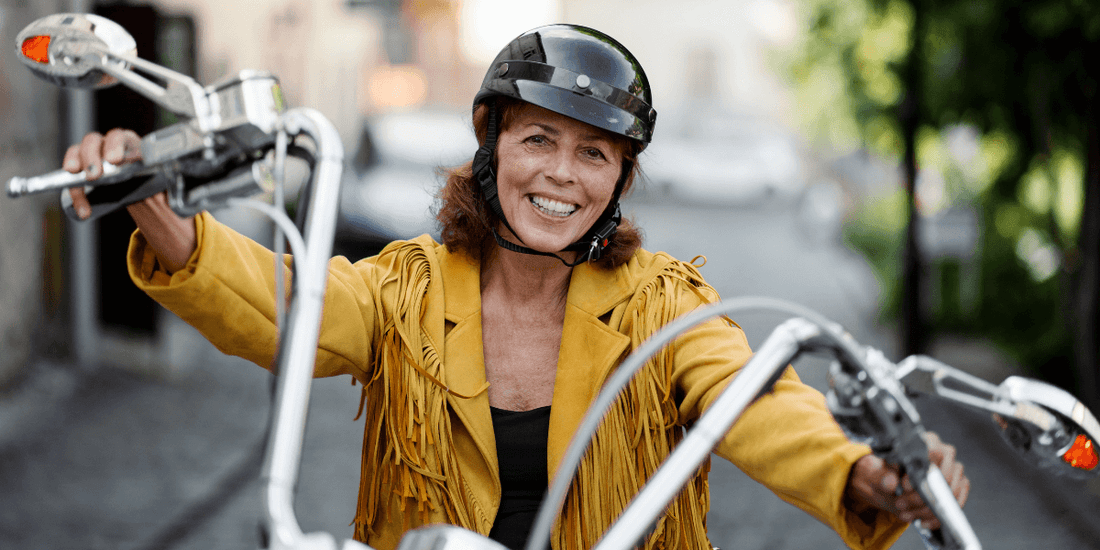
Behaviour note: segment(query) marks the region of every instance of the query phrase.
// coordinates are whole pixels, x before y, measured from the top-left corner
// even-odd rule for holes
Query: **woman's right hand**
[[[103,175],[102,163],[105,161],[115,165],[120,165],[134,162],[142,159],[140,143],[142,139],[131,130],[115,129],[108,132],[105,136],[96,132],[86,134],[81,143],[70,146],[64,155],[63,168],[73,174],[84,171],[87,181],[94,181]],[[74,210],[81,219],[87,219],[91,214],[91,207],[82,187],[73,187],[69,190]]]
[[[136,203],[127,206],[128,211],[161,263],[168,271],[173,272],[183,268],[197,247],[197,238],[193,218],[180,218],[169,206],[166,193],[162,192]],[[94,181],[103,175],[102,165],[104,161],[117,165],[130,163],[141,160],[141,139],[134,131],[116,128],[104,135],[94,132],[87,134],[80,143],[69,147],[64,157],[63,168],[72,173],[85,172],[87,180]],[[82,187],[77,186],[69,189],[74,210],[81,219],[87,219],[91,214],[90,204]]]

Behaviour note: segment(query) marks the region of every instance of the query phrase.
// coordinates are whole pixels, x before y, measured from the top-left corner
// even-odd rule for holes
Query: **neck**
[[[567,295],[572,268],[565,265],[557,258],[519,253],[504,249],[490,242],[483,253],[481,265],[481,289],[483,296],[488,289],[501,294],[511,302],[547,301],[564,303]],[[508,238],[512,234],[506,232]]]

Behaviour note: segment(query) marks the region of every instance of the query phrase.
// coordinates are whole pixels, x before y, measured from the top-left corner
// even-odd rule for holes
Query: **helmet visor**
[[[656,114],[655,110],[636,96],[605,83],[569,70],[539,63],[510,61],[499,65],[496,72],[498,76],[485,83],[477,100],[489,95],[500,94],[517,98],[589,124],[645,143],[649,143]]]

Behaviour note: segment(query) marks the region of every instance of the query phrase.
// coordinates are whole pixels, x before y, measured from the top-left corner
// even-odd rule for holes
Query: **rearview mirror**
[[[1049,384],[1012,375],[998,387],[1002,394],[1017,405],[1012,416],[994,415],[1005,440],[1030,463],[1059,475],[1080,479],[1087,479],[1100,475],[1100,463],[1097,446],[1100,441],[1100,425],[1093,413],[1068,392]]]
[[[100,89],[116,84],[118,80],[102,70],[110,63],[124,70],[127,66],[125,59],[136,57],[136,43],[133,37],[122,27],[110,20],[93,14],[68,13],[51,15],[32,22],[17,35],[17,50],[21,61],[37,76],[58,86],[91,89]]]

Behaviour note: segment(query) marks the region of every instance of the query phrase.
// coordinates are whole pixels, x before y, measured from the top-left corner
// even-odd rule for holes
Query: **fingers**
[[[968,496],[970,483],[968,478],[965,474],[965,468],[961,462],[956,462],[952,473],[947,479],[952,489],[953,494],[961,507],[965,505],[965,497]]]
[[[929,449],[929,458],[943,470],[946,469],[955,463],[956,451],[955,447],[945,443],[933,432],[926,432],[925,439]]]
[[[899,476],[895,468],[887,464],[877,457],[875,457],[881,465],[879,467],[882,471],[878,483],[879,489],[882,495],[886,497],[891,497],[897,494],[897,490],[899,482]]]
[[[93,132],[85,135],[79,147],[79,159],[89,181],[93,181],[102,175],[102,154],[103,136],[97,132]]]
[[[84,169],[81,163],[80,156],[80,144],[74,144],[67,149],[62,162],[63,169],[71,173],[77,173]]]
[[[87,219],[92,215],[90,203],[83,188],[81,187],[73,187],[68,189],[72,202],[72,206],[77,215],[82,220]]]
[[[957,459],[957,452],[954,446],[942,442],[935,433],[930,432],[926,433],[926,441],[929,445],[929,459],[938,466],[943,474],[960,506],[964,506],[970,490],[970,480],[966,477],[964,465]]]
[[[141,139],[134,131],[115,128],[104,135],[94,132],[86,134],[80,144],[70,146],[65,153],[62,166],[67,171],[73,173],[85,172],[85,176],[88,181],[94,181],[103,175],[103,161],[117,165],[141,160]],[[84,188],[74,187],[69,190],[75,212],[82,219],[88,218],[92,213]]]
[[[908,523],[918,519],[927,522],[931,520],[935,521],[935,516],[911,483],[909,476],[904,476],[901,484],[902,490],[901,494],[896,497],[895,503],[898,518],[903,521]]]
[[[945,443],[935,433],[927,432],[924,437],[929,449],[929,460],[938,467],[952,490],[952,494],[960,506],[964,506],[968,498],[970,489],[970,481],[966,476],[963,464],[957,460],[957,451],[955,447]],[[940,522],[913,487],[907,475],[903,480],[902,485],[904,492],[898,502],[898,518],[904,521],[910,522],[917,519],[921,520],[923,526],[932,529],[940,528]]]
[[[906,523],[920,520],[923,527],[937,530],[941,525],[931,509],[916,490],[908,476],[899,476],[896,468],[873,455],[868,455],[861,458],[853,467],[846,494],[857,502],[890,512]],[[964,505],[969,495],[970,481],[965,475],[962,464],[956,460],[956,448],[944,443],[932,432],[926,436],[930,461],[940,468],[960,506]]]
[[[94,180],[102,175],[102,161],[117,165],[136,161],[141,159],[141,139],[134,131],[121,129],[112,129],[105,136],[97,132],[92,132],[85,135],[80,144],[69,147],[64,157],[63,166],[65,170],[74,173],[84,170],[89,180]]]
[[[136,161],[141,159],[140,137],[134,132],[130,130],[118,129],[113,129],[104,137],[103,146],[103,159],[115,165]]]
[[[102,173],[102,161],[100,151],[104,137],[94,132],[86,135],[80,144],[70,146],[66,151],[63,161],[63,169],[71,173],[77,173],[84,171],[87,180],[96,180]],[[82,187],[73,187],[68,190],[73,203],[73,209],[81,219],[87,219],[91,214],[90,204]]]

